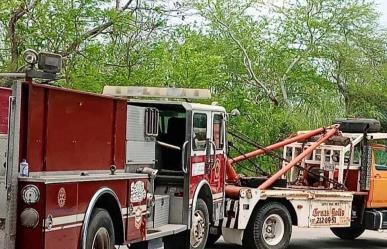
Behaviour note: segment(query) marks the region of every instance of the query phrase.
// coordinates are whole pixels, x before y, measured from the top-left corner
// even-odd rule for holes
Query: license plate
[[[317,202],[312,202],[310,212],[309,219],[310,227],[346,227],[350,226],[351,218],[351,203],[347,202],[323,201],[319,201]]]

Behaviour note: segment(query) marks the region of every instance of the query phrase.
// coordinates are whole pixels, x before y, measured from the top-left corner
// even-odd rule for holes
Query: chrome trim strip
[[[380,223],[379,230],[382,230],[383,224],[383,213],[379,211],[377,211],[380,215]]]
[[[82,226],[84,222],[83,222],[85,217],[85,213],[81,213],[77,214],[69,215],[65,216],[53,217],[52,220],[52,228],[50,229],[44,229],[45,232],[60,230],[68,228],[79,227],[77,226]],[[130,217],[135,217],[135,215],[129,215],[128,217],[128,207],[124,207],[126,208],[121,208],[121,211],[123,219],[132,218]],[[136,208],[140,208],[142,212],[142,215],[145,215],[147,210],[147,206],[145,205],[142,205],[134,207]]]
[[[64,171],[46,171],[32,172],[31,171],[30,176],[34,177],[47,176],[51,176],[70,175],[76,175],[80,176],[82,174],[80,173],[97,174],[109,174],[111,173],[110,169],[105,169],[107,170],[84,170]],[[123,169],[118,169],[114,172],[117,173],[125,173],[125,170]]]
[[[80,214],[69,215],[67,216],[53,217],[52,220],[52,226],[56,226],[68,224],[70,223],[83,222],[85,215],[84,213],[80,213]]]
[[[45,232],[49,232],[61,230],[70,228],[79,227],[83,225],[83,223],[81,222],[79,223],[77,223],[69,225],[54,227],[50,229],[45,228],[44,231]]]
[[[51,175],[43,176],[27,177],[19,176],[18,179],[19,181],[38,182],[42,182],[45,184],[61,183],[72,182],[86,182],[97,181],[118,180],[139,179],[144,178],[148,178],[148,174],[126,173],[116,173],[115,175],[107,174],[91,174],[84,176],[74,174],[62,175],[56,175],[58,176]]]

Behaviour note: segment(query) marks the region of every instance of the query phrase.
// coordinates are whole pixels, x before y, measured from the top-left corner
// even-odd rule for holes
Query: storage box
[[[169,216],[170,200],[170,196],[168,195],[155,195],[155,202],[153,214],[153,227],[155,228],[168,224]]]
[[[172,207],[169,212],[169,220],[170,224],[183,224],[183,197],[180,197],[172,196],[170,200],[171,204],[171,208]]]

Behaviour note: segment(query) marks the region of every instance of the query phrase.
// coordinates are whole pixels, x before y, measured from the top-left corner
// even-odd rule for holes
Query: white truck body
[[[339,227],[349,227],[351,222],[351,213],[353,196],[353,192],[339,191],[314,190],[277,189],[271,190],[261,190],[254,188],[246,188],[241,190],[241,197],[237,200],[228,199],[226,202],[226,211],[225,218],[222,222],[222,233],[225,241],[236,244],[242,245],[243,234],[254,211],[255,207],[259,206],[261,202],[274,199],[283,202],[289,203],[294,212],[292,219],[295,226],[306,228]]]

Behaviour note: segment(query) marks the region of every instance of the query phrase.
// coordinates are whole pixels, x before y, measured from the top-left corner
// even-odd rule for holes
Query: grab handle
[[[186,154],[186,149],[189,142],[190,141],[186,141],[186,143],[185,141],[182,147],[182,171],[186,174],[188,171],[187,167]]]

